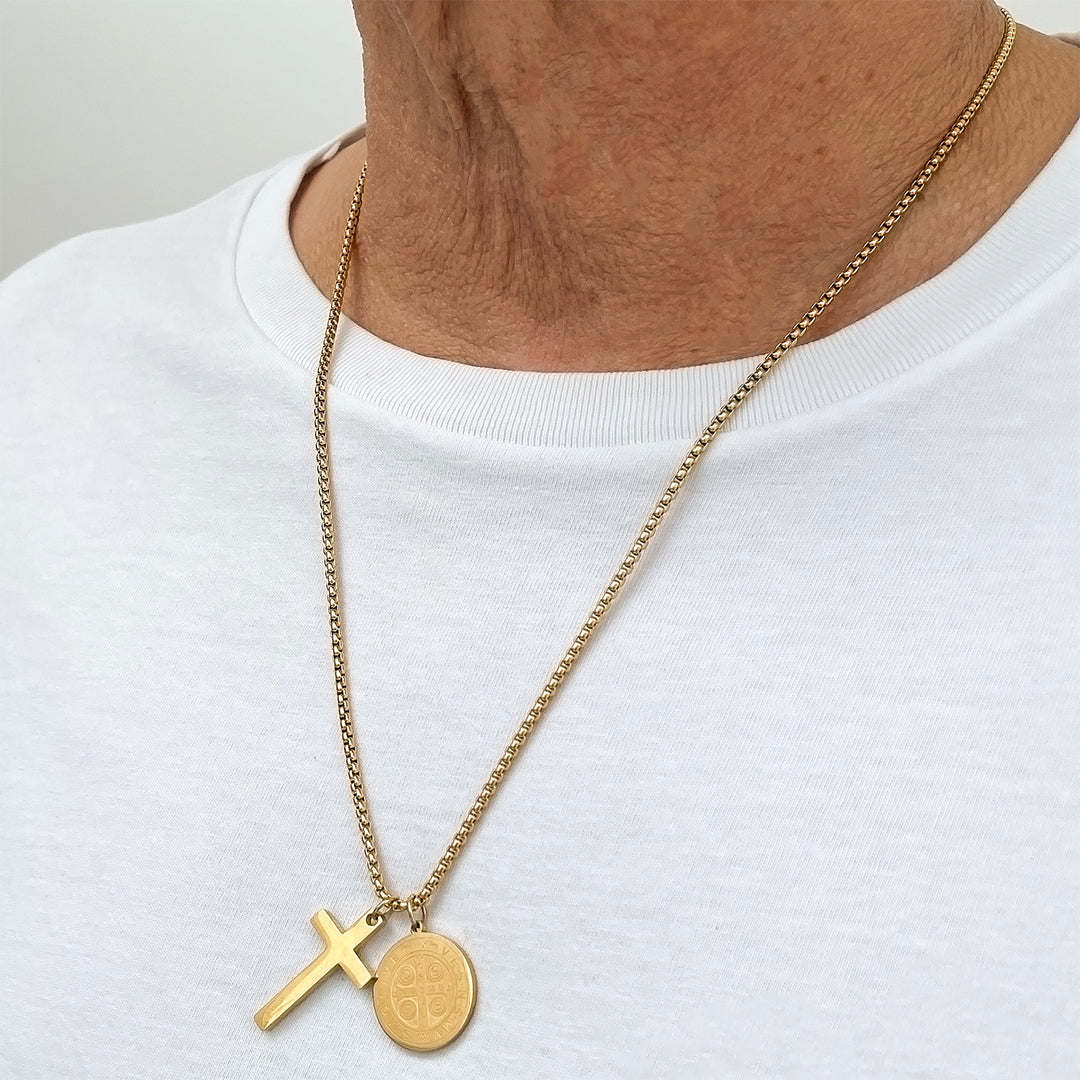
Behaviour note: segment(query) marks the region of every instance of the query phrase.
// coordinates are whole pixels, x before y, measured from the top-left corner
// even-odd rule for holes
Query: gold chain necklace
[[[441,883],[537,722],[644,551],[681,487],[719,430],[774,365],[791,349],[887,235],[946,157],[992,87],[1013,46],[1017,26],[1011,14],[999,6],[1006,24],[999,48],[977,91],[884,222],[809,311],[739,387],[690,448],[597,603],[511,739],[424,885],[406,897],[395,895],[386,886],[367,806],[351,714],[337,581],[327,422],[327,394],[330,367],[367,172],[365,161],[352,202],[315,387],[315,439],[330,630],[340,727],[352,796],[370,878],[378,903],[344,932],[324,908],[310,920],[324,941],[323,952],[254,1016],[259,1028],[268,1030],[338,966],[360,987],[374,981],[374,1005],[380,1025],[398,1044],[414,1050],[431,1050],[448,1044],[464,1029],[472,1014],[476,993],[475,975],[468,957],[453,941],[424,929],[425,906]],[[411,932],[390,948],[373,974],[355,951],[394,911],[409,913]]]

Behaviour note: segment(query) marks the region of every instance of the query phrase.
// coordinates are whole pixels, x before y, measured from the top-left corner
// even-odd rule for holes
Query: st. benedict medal
[[[416,929],[391,947],[378,966],[373,995],[376,1016],[384,1031],[397,1043],[412,1050],[432,1050],[446,1045],[459,1035],[471,1018],[476,996],[475,974],[467,956],[455,943],[441,935]]]

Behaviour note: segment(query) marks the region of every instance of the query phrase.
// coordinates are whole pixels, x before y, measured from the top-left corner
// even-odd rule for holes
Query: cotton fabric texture
[[[993,228],[947,270],[849,327],[795,348],[740,409],[707,452],[433,901],[428,926],[462,943],[476,966],[480,999],[471,1025],[454,1045],[429,1057],[400,1050],[378,1029],[368,995],[336,974],[267,1034],[252,1015],[321,950],[308,918],[322,906],[349,924],[372,904],[342,759],[329,648],[313,450],[312,386],[328,309],[289,242],[287,210],[304,174],[356,131],[290,157],[175,215],[80,235],[35,258],[0,284],[3,413],[2,906],[0,1073],[13,1078],[579,1078],[1074,1077],[1080,1074],[1080,756],[1078,416],[1080,389],[1080,126]],[[408,352],[343,319],[329,400],[341,585],[358,742],[390,886],[403,893],[421,885],[502,749],[601,593],[687,447],[761,357],[666,371],[559,374],[479,368]],[[408,924],[399,916],[360,949],[370,968]],[[815,297],[793,298],[793,323]]]

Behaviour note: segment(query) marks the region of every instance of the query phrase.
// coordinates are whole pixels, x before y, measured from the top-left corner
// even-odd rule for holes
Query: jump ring
[[[426,908],[424,903],[414,894],[406,900],[406,907],[410,917],[410,927],[413,932],[423,932],[426,918]]]

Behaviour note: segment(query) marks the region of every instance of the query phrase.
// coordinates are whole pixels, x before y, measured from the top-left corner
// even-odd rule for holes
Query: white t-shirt
[[[639,1078],[1074,1077],[1080,1074],[1080,444],[1080,126],[991,230],[944,272],[832,336],[800,345],[764,381],[709,448],[429,908],[428,927],[458,941],[474,961],[480,995],[472,1023],[451,1047],[430,1056],[399,1049],[379,1029],[368,998],[337,971],[269,1033],[252,1014],[321,951],[309,917],[322,906],[350,924],[372,903],[342,758],[328,637],[312,436],[312,386],[329,305],[298,262],[286,222],[302,174],[356,132],[283,161],[176,215],[71,238],[23,266],[0,286],[2,350],[3,843],[2,1076],[21,1078]],[[358,741],[390,887],[405,894],[422,884],[510,736],[572,640],[689,445],[760,357],[665,371],[569,374],[496,370],[416,355],[343,321],[329,402],[343,604]],[[408,926],[398,915],[360,948],[369,968]]]

